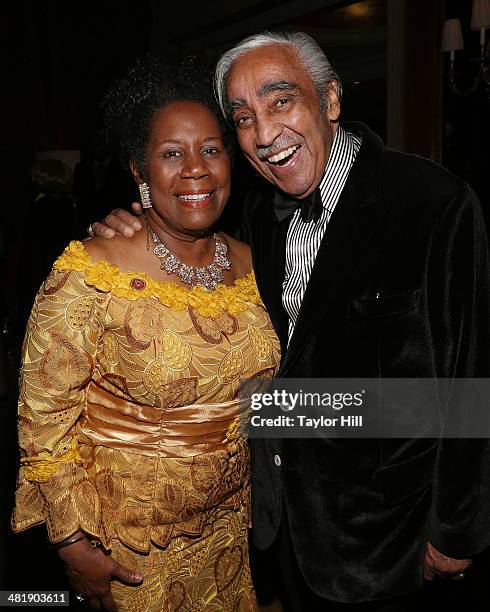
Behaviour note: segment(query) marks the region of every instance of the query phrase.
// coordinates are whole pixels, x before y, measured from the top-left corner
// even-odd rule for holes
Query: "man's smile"
[[[300,147],[300,145],[295,145],[283,150],[276,154],[267,157],[267,162],[274,164],[285,165],[293,155]]]

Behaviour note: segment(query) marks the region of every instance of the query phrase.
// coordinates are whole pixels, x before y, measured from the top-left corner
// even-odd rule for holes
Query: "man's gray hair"
[[[342,89],[341,81],[328,60],[323,51],[315,40],[307,34],[302,32],[266,32],[247,37],[230,50],[223,54],[217,64],[215,72],[215,92],[220,107],[224,115],[228,116],[229,112],[226,94],[226,85],[229,72],[234,62],[242,55],[252,50],[265,46],[276,44],[286,45],[293,48],[312,80],[318,95],[322,112],[326,110],[328,105],[326,92],[328,83],[336,80],[338,89],[338,95],[340,100]]]

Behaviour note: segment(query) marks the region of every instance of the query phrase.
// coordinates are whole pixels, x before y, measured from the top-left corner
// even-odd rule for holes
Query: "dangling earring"
[[[149,188],[147,184],[145,183],[141,183],[143,184],[139,184],[139,191],[140,191],[142,207],[146,209],[152,208],[152,204],[151,202]]]

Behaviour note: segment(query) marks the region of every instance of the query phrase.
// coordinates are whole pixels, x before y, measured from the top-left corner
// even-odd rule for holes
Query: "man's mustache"
[[[291,139],[282,139],[279,141],[275,142],[270,145],[266,147],[256,147],[257,157],[262,161],[275,154],[279,152],[292,146],[300,144],[296,142]]]

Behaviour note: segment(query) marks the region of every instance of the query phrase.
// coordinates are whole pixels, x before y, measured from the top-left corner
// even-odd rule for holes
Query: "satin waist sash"
[[[236,437],[236,420],[246,403],[238,398],[226,402],[194,404],[165,410],[132,402],[116,396],[91,382],[88,388],[86,405],[80,427],[81,433],[92,440],[95,444],[128,452],[150,456],[167,457],[189,457],[220,450]]]

